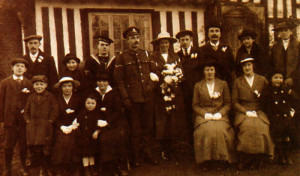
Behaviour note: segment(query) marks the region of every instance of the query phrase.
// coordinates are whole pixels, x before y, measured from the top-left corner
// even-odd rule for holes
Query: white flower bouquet
[[[169,113],[176,108],[175,103],[175,92],[178,85],[182,80],[183,75],[182,71],[176,64],[172,63],[173,64],[165,64],[165,68],[161,73],[162,77],[163,75],[163,80],[160,86],[161,88],[161,92],[163,96],[163,98],[165,102],[165,108],[167,112],[168,113]]]

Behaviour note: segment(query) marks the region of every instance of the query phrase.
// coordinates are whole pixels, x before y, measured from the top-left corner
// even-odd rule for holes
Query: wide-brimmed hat
[[[36,82],[41,82],[48,83],[48,80],[46,76],[44,75],[35,75],[37,76],[33,76],[31,80],[32,84],[34,84]]]
[[[287,28],[290,29],[292,29],[298,26],[298,24],[294,22],[290,21],[284,21],[282,22],[277,24],[273,30],[274,31],[276,31]]]
[[[192,31],[188,30],[185,30],[178,32],[175,37],[178,39],[180,39],[182,37],[187,35],[193,37],[194,35],[194,33]]]
[[[123,38],[125,38],[125,39],[129,36],[139,35],[140,34],[140,30],[138,28],[134,27],[130,27],[126,29],[123,33]]]
[[[74,87],[78,87],[80,84],[80,82],[76,80],[75,80],[71,77],[69,77],[65,76],[67,77],[62,77],[59,81],[59,82],[54,85],[54,88],[56,88],[60,87],[62,83],[67,82],[72,82],[74,86]]]
[[[254,39],[258,36],[257,35],[253,30],[245,29],[247,30],[243,30],[243,31],[240,35],[239,33],[238,39],[242,41],[243,38],[248,36],[252,38],[253,39]]]
[[[11,65],[13,66],[18,63],[22,63],[25,64],[26,67],[28,67],[28,63],[29,65],[28,61],[22,58],[16,58],[11,61]]]
[[[66,63],[73,59],[74,60],[79,64],[80,63],[80,59],[76,57],[76,55],[72,53],[68,53],[64,58],[62,62],[64,66],[65,65],[68,64]]]
[[[171,44],[176,43],[177,41],[177,39],[170,36],[171,35],[167,32],[162,32],[160,33],[159,33],[157,38],[152,41],[151,44],[155,44],[159,42],[164,39],[165,39],[169,40]]]
[[[40,41],[42,38],[42,36],[40,35],[31,35],[29,36],[28,36],[23,39],[25,42],[35,39]]]

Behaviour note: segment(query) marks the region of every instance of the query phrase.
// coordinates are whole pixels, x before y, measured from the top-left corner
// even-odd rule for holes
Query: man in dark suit
[[[12,176],[12,167],[11,167],[14,150],[14,148],[17,142],[19,143],[21,166],[23,175],[29,175],[25,165],[26,163],[26,124],[23,115],[26,102],[30,92],[32,86],[30,81],[23,76],[27,69],[28,62],[21,58],[12,60],[12,65],[13,75],[6,78],[0,82],[0,122],[2,127],[4,124],[4,130],[5,138],[4,142],[5,160],[5,168],[2,176]]]
[[[193,115],[192,103],[193,93],[195,84],[200,80],[202,75],[204,74],[199,71],[199,65],[201,64],[199,48],[194,46],[192,46],[193,41],[193,37],[194,35],[192,31],[188,30],[184,30],[176,34],[176,38],[179,40],[180,44],[180,49],[177,53],[180,58],[183,67],[183,71],[184,79],[182,84],[182,88],[184,97],[185,107],[185,111],[187,115],[187,120],[189,127],[189,129],[191,129],[189,133],[189,141],[193,141],[193,120],[192,113]]]
[[[152,148],[153,146],[152,141],[153,127],[154,121],[153,106],[152,102],[154,95],[155,84],[153,75],[156,71],[155,63],[149,59],[147,51],[140,49],[140,40],[139,29],[135,27],[130,27],[123,33],[123,37],[125,38],[129,48],[129,50],[124,52],[117,58],[114,72],[117,88],[119,89],[123,103],[129,113],[129,121],[131,129],[130,139],[132,147],[133,165],[136,167],[140,166],[140,154],[139,152],[142,146],[147,161],[151,164],[157,164],[157,161],[152,158]]]
[[[234,78],[234,57],[231,48],[227,45],[220,41],[221,35],[221,26],[217,23],[213,23],[209,25],[207,29],[208,35],[209,40],[204,46],[200,47],[201,54],[201,58],[203,58],[203,60],[211,60],[215,62],[219,65],[218,76],[223,80],[225,80],[230,88],[232,87],[232,82]]]
[[[24,76],[29,79],[30,79],[34,76],[39,75],[44,75],[48,78],[49,82],[49,87],[48,85],[49,90],[51,90],[56,82],[58,82],[58,76],[55,64],[54,58],[41,51],[39,48],[41,44],[41,42],[42,36],[38,35],[31,35],[29,36],[24,38],[24,40],[29,51],[23,58],[28,61],[29,65],[28,64],[28,69],[25,75]]]
[[[272,70],[280,70],[283,74],[285,82],[286,85],[290,86],[294,86],[294,82],[297,81],[296,77],[298,77],[299,68],[300,64],[300,46],[297,40],[292,34],[292,29],[297,26],[287,21],[284,22],[280,23],[275,27],[274,31],[277,31],[279,35],[280,36],[278,41],[274,44],[271,51],[270,64]]]

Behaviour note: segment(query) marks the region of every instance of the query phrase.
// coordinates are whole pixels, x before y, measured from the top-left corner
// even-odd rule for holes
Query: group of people
[[[40,168],[39,175],[96,175],[100,172],[108,172],[113,175],[129,175],[128,165],[138,168],[143,161],[153,165],[158,164],[158,158],[154,153],[155,142],[159,141],[162,160],[176,159],[176,145],[183,141],[194,146],[195,161],[205,170],[212,168],[220,168],[230,163],[238,162],[238,169],[256,168],[262,160],[268,161],[274,159],[283,164],[292,164],[290,153],[293,143],[297,143],[295,134],[297,110],[297,97],[295,91],[299,74],[300,54],[298,42],[292,36],[293,23],[282,22],[275,29],[281,38],[273,47],[270,54],[255,43],[256,33],[250,30],[245,30],[238,36],[242,44],[235,59],[229,46],[220,42],[222,27],[217,24],[208,25],[207,32],[209,41],[200,48],[193,46],[194,35],[192,31],[186,30],[179,32],[174,39],[168,32],[162,32],[151,43],[155,49],[153,53],[140,49],[140,32],[138,28],[131,27],[124,31],[123,36],[129,48],[116,57],[109,56],[109,49],[113,41],[108,36],[97,36],[98,44],[98,53],[86,59],[83,68],[79,67],[81,60],[71,53],[65,56],[63,62],[65,69],[58,77],[53,57],[47,55],[39,49],[42,36],[32,35],[24,39],[29,52],[21,58],[13,59],[11,63],[13,74],[0,82],[0,121],[4,123],[5,137],[5,163],[4,176],[11,176],[12,160],[15,144],[19,142],[22,171],[23,175],[29,175],[29,168],[36,166]],[[179,40],[181,50],[175,54],[173,46]],[[26,163],[28,152],[30,163]]]

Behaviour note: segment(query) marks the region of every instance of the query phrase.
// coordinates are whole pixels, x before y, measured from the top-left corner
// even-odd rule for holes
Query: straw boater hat
[[[74,60],[79,64],[80,63],[80,59],[75,56],[77,55],[70,53],[68,53],[64,58],[62,62],[63,62],[63,65],[66,65],[68,61],[69,62],[72,58]]]
[[[162,33],[158,34],[158,37],[151,42],[151,44],[155,44],[159,42],[164,39],[165,39],[169,40],[171,44],[178,42],[177,41],[177,39],[170,36],[171,35],[167,32],[160,32]]]
[[[59,81],[59,82],[54,85],[54,88],[56,88],[60,87],[61,84],[65,82],[72,82],[74,86],[74,87],[78,87],[80,84],[80,82],[76,80],[75,80],[71,77],[62,77]]]
[[[240,61],[239,60],[239,65],[242,65],[247,62],[254,62],[254,60],[253,56],[252,56],[248,54],[244,54],[243,56],[242,54],[242,57]]]
[[[245,30],[243,30],[243,31],[238,37],[239,40],[241,41],[243,38],[244,37],[248,36],[252,38],[253,39],[254,39],[258,36],[257,35],[254,31],[247,29]]]

